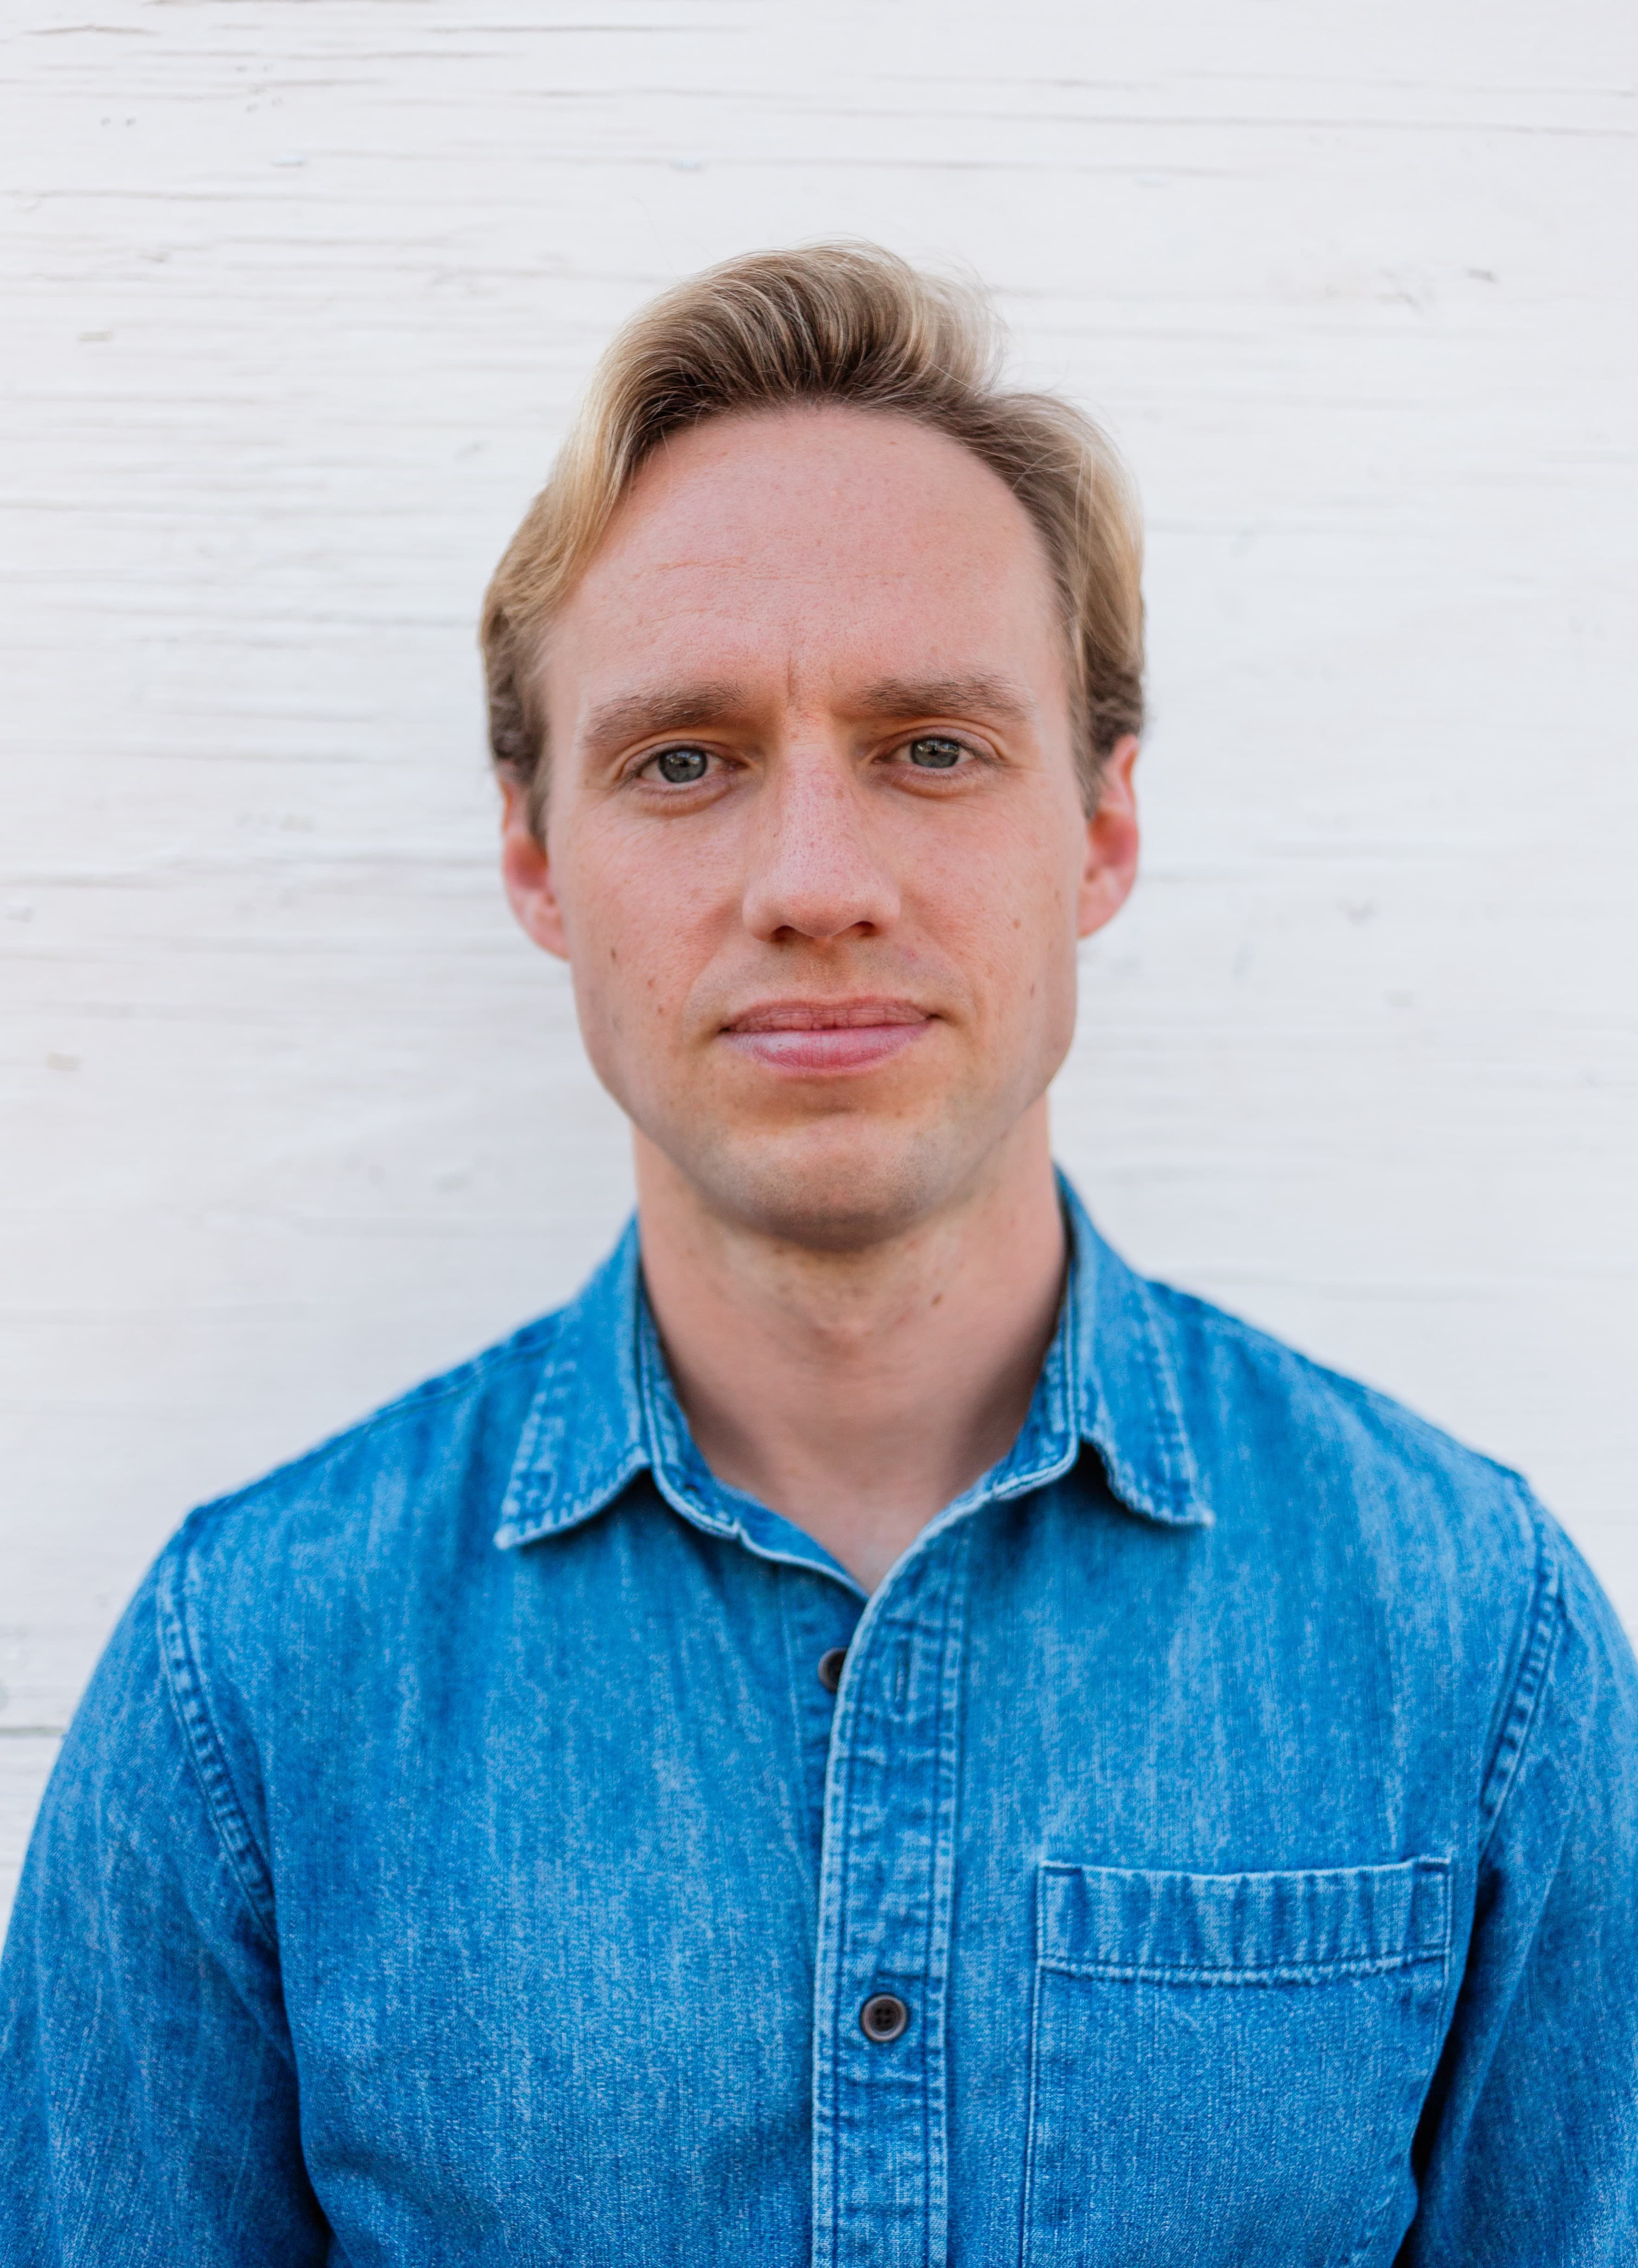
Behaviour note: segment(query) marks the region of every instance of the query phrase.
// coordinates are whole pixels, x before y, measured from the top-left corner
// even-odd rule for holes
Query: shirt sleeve
[[[1638,1675],[1630,1648],[1597,1583],[1561,1534],[1548,1530],[1537,1606],[1487,1790],[1487,1834],[1478,1867],[1474,1926],[1462,1990],[1420,2139],[1420,2203],[1399,2259],[1408,2268],[1614,2268],[1638,2259]]]
[[[168,1659],[159,1602],[171,1548],[131,1605],[110,1643],[68,1735],[32,1839],[0,1974],[0,2257],[12,2268],[106,2268],[110,2261],[167,2268],[301,2268],[328,2257],[329,2236],[302,2166],[296,2077],[269,1910],[258,1912],[246,1859],[223,1815],[232,1790],[211,1784],[207,1757],[188,1722],[187,1679]]]

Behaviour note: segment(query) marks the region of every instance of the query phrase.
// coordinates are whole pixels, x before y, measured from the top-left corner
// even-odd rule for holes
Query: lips
[[[802,1076],[867,1071],[888,1062],[915,1044],[933,1020],[911,1002],[889,998],[855,998],[839,1001],[795,1000],[762,1003],[734,1018],[723,1028],[722,1038],[736,1050],[769,1069]]]

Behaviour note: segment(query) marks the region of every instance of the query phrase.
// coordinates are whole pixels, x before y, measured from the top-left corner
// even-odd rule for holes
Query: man
[[[1112,917],[1133,883],[1141,648],[1136,516],[1108,447],[1068,407],[1000,390],[983,316],[961,295],[866,248],[742,259],[670,293],[616,339],[551,481],[502,563],[484,614],[508,892],[529,936],[571,963],[587,1046],[635,1128],[638,1222],[574,1304],[183,1527],[111,1642],[45,1801],[5,1962],[4,2258],[41,2263],[1089,2264],[1617,2263],[1638,2245],[1638,1677],[1596,1584],[1519,1479],[1212,1308],[1133,1277],[1051,1172],[1044,1095],[1072,1036],[1077,941]]]

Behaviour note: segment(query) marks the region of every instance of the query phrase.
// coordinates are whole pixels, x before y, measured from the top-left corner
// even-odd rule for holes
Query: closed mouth
[[[727,1020],[721,1033],[739,1054],[770,1070],[801,1077],[867,1071],[895,1057],[913,1043],[935,1020],[925,1010],[902,998],[853,998],[843,1000],[791,1000],[760,1003]]]
[[[901,998],[855,998],[837,1001],[791,1000],[761,1004],[730,1020],[723,1028],[732,1034],[867,1028],[883,1026],[912,1026],[930,1020],[926,1012]]]

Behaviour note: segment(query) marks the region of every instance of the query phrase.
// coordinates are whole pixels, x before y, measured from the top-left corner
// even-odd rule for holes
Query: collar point
[[[1117,1498],[1158,1526],[1183,1531],[1208,1530],[1215,1527],[1215,1515],[1210,1507],[1201,1504],[1177,1506],[1125,1498],[1116,1490]]]
[[[1204,1496],[1185,1487],[1182,1491],[1163,1492],[1139,1499],[1140,1507],[1158,1522],[1176,1528],[1208,1529],[1215,1526],[1215,1511]]]

